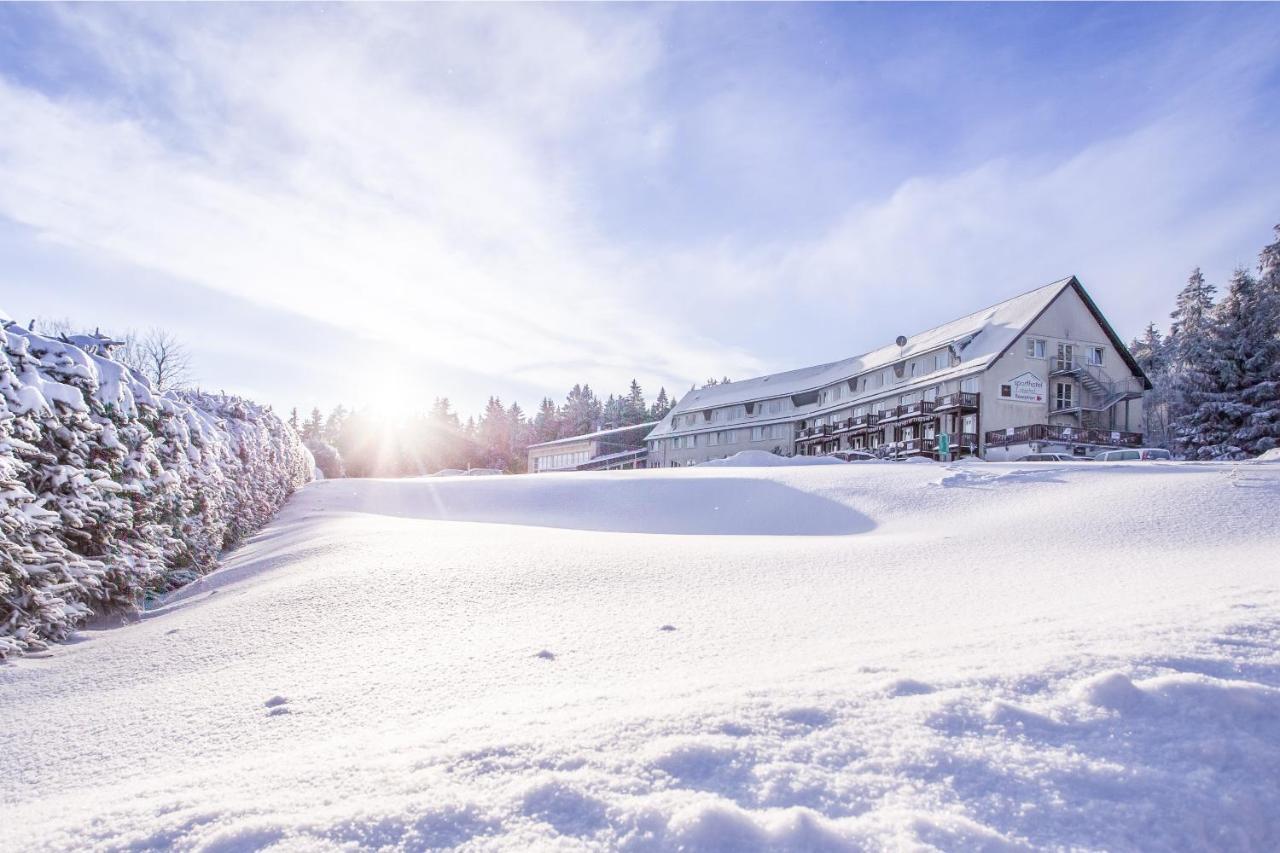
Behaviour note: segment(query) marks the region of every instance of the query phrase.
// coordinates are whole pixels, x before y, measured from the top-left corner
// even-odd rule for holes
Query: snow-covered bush
[[[305,440],[306,447],[312,453],[316,467],[324,479],[340,479],[346,476],[345,468],[339,451],[331,444],[321,439]]]
[[[0,363],[0,657],[62,638],[89,614],[135,610],[145,594],[172,588],[214,568],[220,553],[264,525],[292,492],[309,479],[314,462],[294,431],[267,408],[236,397],[198,392],[153,393],[145,378],[109,357],[113,342],[97,336],[52,339],[4,322]]]

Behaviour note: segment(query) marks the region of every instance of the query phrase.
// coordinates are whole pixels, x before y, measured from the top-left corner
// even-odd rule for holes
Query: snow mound
[[[1267,450],[1250,461],[1257,462],[1280,462],[1280,447]]]
[[[1280,489],[1241,487],[1234,462],[1149,466],[1063,465],[1052,479],[1011,476],[980,488],[938,488],[933,466],[850,465],[738,470],[670,469],[563,476],[330,481],[300,491],[270,525],[209,574],[127,627],[83,632],[79,642],[1,668],[0,744],[0,796],[6,849],[611,850],[639,853],[684,850],[1280,850],[1280,591],[1274,581],[1280,531]],[[974,468],[1000,479],[1028,466],[988,462]],[[1257,465],[1248,480],[1280,482],[1280,471]],[[792,535],[846,528],[858,535]]]
[[[742,467],[747,468],[828,465],[844,465],[841,460],[826,456],[800,456],[786,457],[764,451],[748,450],[739,452],[723,459],[711,460],[699,464],[694,467]]]

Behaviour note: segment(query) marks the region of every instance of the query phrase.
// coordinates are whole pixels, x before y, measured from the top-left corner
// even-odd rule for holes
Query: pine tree
[[[321,433],[322,440],[329,444],[336,444],[337,438],[341,434],[343,423],[350,414],[343,404],[337,404],[325,420]]]
[[[1191,401],[1202,394],[1214,392],[1216,385],[1213,370],[1214,357],[1210,351],[1211,341],[1214,331],[1214,302],[1215,288],[1206,282],[1198,266],[1193,271],[1186,285],[1178,295],[1169,335],[1166,341],[1167,365],[1173,376],[1169,405],[1171,418],[1175,423],[1185,418],[1197,404]]]
[[[322,413],[318,407],[314,407],[310,415],[303,425],[301,433],[304,440],[318,440],[322,438],[322,434],[324,430]]]
[[[560,424],[560,416],[554,401],[544,397],[534,418],[533,425],[533,443],[539,443],[554,440],[559,436]]]
[[[632,425],[642,423],[647,419],[647,409],[645,399],[641,387],[634,377],[631,381],[628,393],[625,399],[622,422],[626,425]]]
[[[1134,339],[1128,348],[1152,384],[1151,388],[1144,393],[1143,407],[1144,433],[1147,445],[1167,447],[1171,439],[1169,403],[1171,387],[1168,346],[1154,323],[1149,323],[1142,337]]]
[[[665,387],[661,387],[657,397],[650,411],[650,420],[660,420],[667,415],[671,407]]]
[[[1257,320],[1259,289],[1257,281],[1245,269],[1236,269],[1226,296],[1213,311],[1201,354],[1190,347],[1191,341],[1183,341],[1195,354],[1184,363],[1183,396],[1189,412],[1180,420],[1178,432],[1180,443],[1191,453],[1202,459],[1243,458],[1247,453],[1244,429],[1257,409],[1243,397],[1253,383],[1257,365],[1256,358],[1261,345]]]

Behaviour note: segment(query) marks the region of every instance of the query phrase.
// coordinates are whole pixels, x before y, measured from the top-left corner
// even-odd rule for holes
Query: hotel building
[[[885,456],[947,458],[976,455],[991,459],[1014,459],[1031,452],[1062,452],[1085,456],[1101,449],[1141,445],[1142,394],[1151,384],[1079,281],[1071,276],[961,318],[846,360],[689,391],[646,437],[649,467],[690,465],[754,448],[786,455],[862,450]]]

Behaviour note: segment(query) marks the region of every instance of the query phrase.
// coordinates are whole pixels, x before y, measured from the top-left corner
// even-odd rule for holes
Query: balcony
[[[954,433],[946,433],[948,439],[949,453],[954,454],[961,452],[976,452],[979,440],[979,436],[975,433]],[[928,451],[937,453],[938,449],[939,436],[924,439]]]
[[[878,415],[874,413],[869,414],[859,415],[850,419],[851,424],[850,429],[852,433],[864,433],[875,428],[879,420]]]
[[[1092,445],[1104,447],[1136,447],[1142,445],[1142,433],[1042,424],[1034,424],[1001,430],[988,431],[985,436],[987,447],[999,447],[1036,442]]]
[[[937,413],[955,411],[976,411],[979,407],[979,394],[975,392],[956,392],[939,397],[935,402],[933,411]]]
[[[936,406],[936,401],[922,400],[911,403],[901,405],[897,407],[897,420],[904,422],[933,419]]]
[[[818,439],[832,435],[833,429],[832,425],[823,425],[821,426],[812,426],[797,430],[796,439],[800,441]]]

